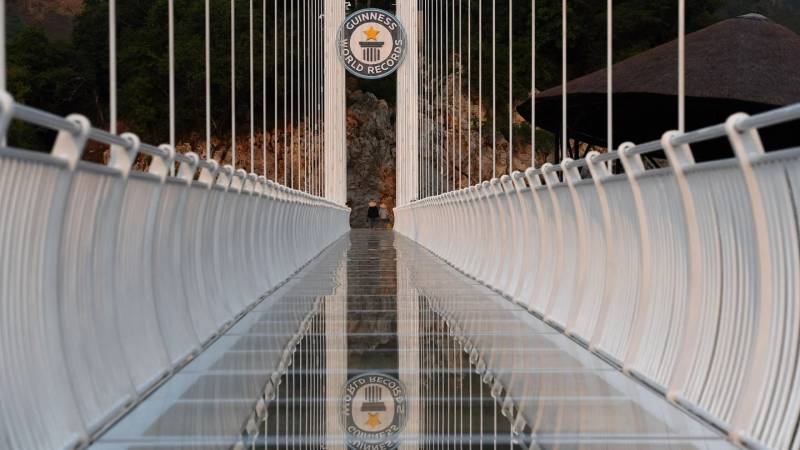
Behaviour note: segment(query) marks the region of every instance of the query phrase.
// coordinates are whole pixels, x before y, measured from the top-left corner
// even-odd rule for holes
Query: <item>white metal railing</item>
[[[797,422],[800,417],[800,236],[800,148],[764,153],[758,129],[800,118],[800,104],[753,116],[735,114],[725,124],[687,133],[669,132],[659,141],[641,145],[623,144],[618,151],[605,154],[590,153],[585,159],[530,169],[464,189],[421,200],[396,209],[396,229],[466,273],[529,308],[532,312],[663,393],[666,397],[727,430],[733,440],[757,447],[798,448]],[[690,144],[727,136],[737,158],[695,164]],[[671,167],[645,171],[641,154],[664,149]],[[624,174],[610,174],[605,161],[621,160]]]
[[[0,447],[17,449],[66,448],[80,446],[142,398],[170,374],[181,367],[274,288],[348,230],[349,209],[318,197],[284,187],[258,176],[189,154],[178,154],[169,146],[156,147],[141,143],[134,134],[115,135],[91,127],[86,117],[74,115],[64,118],[16,104],[6,92],[0,95],[0,138],[4,138],[13,119],[59,131],[50,155],[7,147],[0,148],[0,404]],[[107,166],[80,161],[88,139],[112,146],[112,155]],[[132,165],[139,153],[152,157],[148,172],[132,171]],[[177,177],[168,177],[169,168],[179,162]]]

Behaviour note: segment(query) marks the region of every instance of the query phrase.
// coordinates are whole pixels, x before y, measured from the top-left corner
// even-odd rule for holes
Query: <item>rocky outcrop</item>
[[[366,227],[366,216],[369,199],[386,203],[390,210],[395,207],[395,164],[396,160],[395,115],[394,110],[385,100],[377,98],[374,94],[353,89],[348,94],[347,105],[348,199],[352,209],[351,227]]]

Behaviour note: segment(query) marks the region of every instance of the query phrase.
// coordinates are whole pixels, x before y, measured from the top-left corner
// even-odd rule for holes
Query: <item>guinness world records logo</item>
[[[402,62],[406,54],[407,40],[405,31],[398,19],[392,14],[384,10],[373,8],[359,10],[348,16],[340,27],[337,38],[339,57],[346,70],[357,77],[368,79],[376,79],[383,78],[395,72]]]
[[[356,376],[348,381],[343,390],[340,405],[340,413],[341,423],[346,435],[348,446],[355,450],[387,450],[394,449],[399,444],[399,436],[405,425],[407,416],[407,402],[405,386],[394,377],[376,373],[369,373]]]

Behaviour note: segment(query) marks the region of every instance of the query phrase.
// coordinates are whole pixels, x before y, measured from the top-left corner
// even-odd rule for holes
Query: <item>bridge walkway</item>
[[[363,374],[385,375],[402,382],[401,401],[406,401],[402,418],[381,416],[386,422],[402,426],[395,438],[402,448],[676,449],[733,449],[716,430],[676,407],[533,315],[459,272],[413,242],[388,230],[354,230],[323,252],[279,290],[264,299],[225,334],[110,429],[92,447],[100,450],[188,449],[239,448],[358,448],[359,442],[341,431],[350,416],[366,429],[359,416],[341,411],[345,384]]]

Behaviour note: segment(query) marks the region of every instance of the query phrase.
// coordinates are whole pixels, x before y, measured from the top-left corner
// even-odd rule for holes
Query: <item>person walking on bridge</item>
[[[379,217],[379,210],[377,204],[374,200],[369,200],[369,206],[367,212],[367,218],[368,224],[370,229],[374,229]]]

